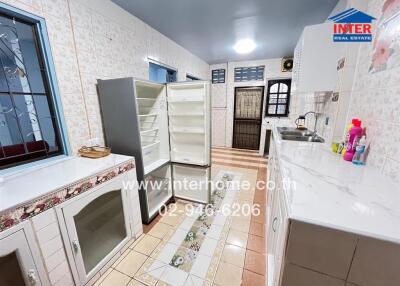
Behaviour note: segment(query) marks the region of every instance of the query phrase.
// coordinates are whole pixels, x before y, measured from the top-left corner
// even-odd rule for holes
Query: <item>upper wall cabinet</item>
[[[338,61],[344,53],[344,46],[333,42],[333,32],[331,23],[323,23],[305,27],[301,36],[296,46],[294,54],[294,64],[292,76],[292,92],[304,92],[327,91],[334,91],[338,81],[337,64]]]

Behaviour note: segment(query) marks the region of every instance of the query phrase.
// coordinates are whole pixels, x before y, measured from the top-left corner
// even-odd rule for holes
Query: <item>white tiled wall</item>
[[[275,59],[269,59],[253,61],[231,62],[210,66],[210,70],[223,68],[226,69],[226,84],[212,84],[212,92],[213,102],[212,100],[213,115],[219,117],[217,122],[213,117],[213,137],[216,137],[213,142],[213,146],[222,146],[231,147],[233,138],[233,118],[234,96],[234,88],[240,86],[265,86],[268,80],[280,78],[291,78],[291,72],[281,72],[281,58],[277,58]],[[265,65],[265,77],[263,81],[234,82],[234,71],[235,67],[259,66],[260,65]],[[269,118],[264,118],[264,126],[267,120],[276,120]]]
[[[369,73],[369,66],[371,62],[372,48],[372,43],[363,43],[360,47],[358,58],[358,62],[347,121],[354,117],[360,118],[367,129],[367,133],[368,137],[371,141],[371,148],[369,156],[368,163],[373,165],[380,169],[384,174],[391,177],[400,182],[400,74],[400,61],[397,66],[381,72],[373,73]],[[385,1],[381,0],[370,0],[367,12],[379,19],[381,16],[382,7]],[[400,35],[393,35],[397,37]]]
[[[362,43],[360,44],[347,44],[347,50],[345,68],[340,71],[338,86],[339,96],[339,103],[327,102],[322,117],[330,116],[330,126],[324,126],[323,119],[319,125],[319,132],[329,140],[340,141],[343,137],[346,124],[350,123],[352,118],[360,118],[367,131],[367,136],[370,141],[370,151],[367,164],[376,167],[384,174],[400,182],[400,66],[400,62],[389,69],[374,73],[369,71],[373,51],[371,43]],[[363,1],[353,0],[348,2],[348,7],[358,8],[379,19],[381,17],[384,0],[377,0]]]
[[[97,137],[103,142],[103,134],[95,83],[97,79],[131,76],[148,79],[148,57],[159,61],[178,69],[178,80],[186,80],[186,72],[204,79],[209,78],[209,65],[149,26],[108,0],[1,0],[5,3],[45,18],[48,30],[65,117],[71,146],[75,153],[80,146],[87,144],[87,139]]]
[[[71,271],[68,265],[66,254],[64,250],[60,231],[54,209],[51,209],[32,218],[32,222],[37,238],[39,246],[43,256],[44,262],[50,281],[51,285],[64,286],[74,285]]]

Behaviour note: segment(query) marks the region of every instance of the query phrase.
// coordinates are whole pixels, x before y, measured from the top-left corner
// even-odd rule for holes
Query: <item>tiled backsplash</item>
[[[367,128],[368,139],[371,140],[371,147],[368,162],[381,170],[384,174],[389,176],[400,182],[400,49],[398,49],[391,55],[392,59],[392,65],[386,70],[374,73],[369,71],[372,59],[373,51],[373,43],[365,43],[361,44],[358,56],[358,61],[347,121],[351,121],[351,118],[357,117],[363,121],[363,126]],[[377,18],[378,20],[375,26],[377,26],[382,15],[382,9],[385,1],[388,5],[389,1],[377,0],[370,0],[367,13]],[[393,8],[397,9],[397,13],[400,13],[399,1],[393,1]],[[399,33],[392,36],[399,38]],[[374,39],[378,36],[374,33]],[[393,41],[391,37],[388,41]]]
[[[148,79],[148,57],[178,69],[178,80],[185,80],[188,73],[205,79],[209,79],[209,65],[157,31],[108,0],[2,0],[2,2],[42,17],[46,20],[59,88],[71,146],[75,153],[80,146],[87,144],[88,139],[96,137],[103,141],[102,126],[96,89],[96,80],[101,79],[131,76]]]
[[[390,66],[385,70],[374,72],[370,70],[373,53],[373,43],[364,43],[358,44],[348,43],[346,49],[346,61],[344,69],[339,71],[339,80],[336,91],[339,92],[339,102],[328,101],[323,108],[321,118],[318,125],[318,132],[330,142],[334,141],[338,142],[343,139],[345,127],[354,118],[360,118],[367,131],[367,136],[370,141],[370,151],[368,161],[368,165],[376,167],[384,174],[400,182],[400,49],[394,50]],[[362,3],[365,7],[358,7],[353,0],[348,6],[358,8],[377,18],[373,36],[375,40],[376,36],[376,28],[382,16],[382,8],[386,1],[382,0],[372,0]],[[313,110],[311,94],[304,96],[305,110]],[[329,124],[325,125],[325,117],[329,117]],[[393,8],[400,12],[399,6],[393,6]],[[394,2],[399,4],[399,0]],[[390,38],[388,42],[394,40]]]

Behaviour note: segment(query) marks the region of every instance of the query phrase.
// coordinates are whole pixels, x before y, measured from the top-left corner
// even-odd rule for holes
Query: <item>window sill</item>
[[[5,169],[0,171],[0,183],[2,183],[10,179],[27,174],[34,171],[50,166],[69,159],[73,158],[72,156],[62,155],[58,155],[60,156],[56,156],[38,161],[33,162],[13,167]]]

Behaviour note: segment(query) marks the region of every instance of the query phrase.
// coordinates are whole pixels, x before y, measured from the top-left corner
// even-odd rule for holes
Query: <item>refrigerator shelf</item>
[[[148,149],[152,147],[154,147],[159,144],[160,144],[160,141],[154,141],[156,142],[149,143],[143,146],[142,145],[142,149],[143,151]]]
[[[159,115],[158,113],[151,113],[147,114],[139,114],[139,117],[155,117]]]
[[[196,116],[196,117],[200,116],[204,116],[204,113],[169,113],[170,116],[183,117],[189,117]]]
[[[204,98],[200,97],[182,97],[184,98],[174,99],[168,99],[168,103],[173,103],[171,104],[180,103],[188,103],[186,104],[195,103],[200,103],[204,102]]]
[[[143,134],[145,134],[150,133],[156,131],[160,130],[158,129],[160,128],[151,128],[153,129],[144,130],[140,131],[141,136]]]
[[[145,175],[149,174],[150,173],[158,168],[163,165],[169,162],[170,161],[169,157],[168,159],[160,159],[152,163],[145,166],[144,170]]]
[[[141,98],[137,97],[137,100],[151,101],[154,102],[157,100],[154,98]]]
[[[171,127],[171,129],[170,131],[174,133],[187,133],[204,134],[205,132],[206,131],[202,128],[198,128],[176,127]]]

